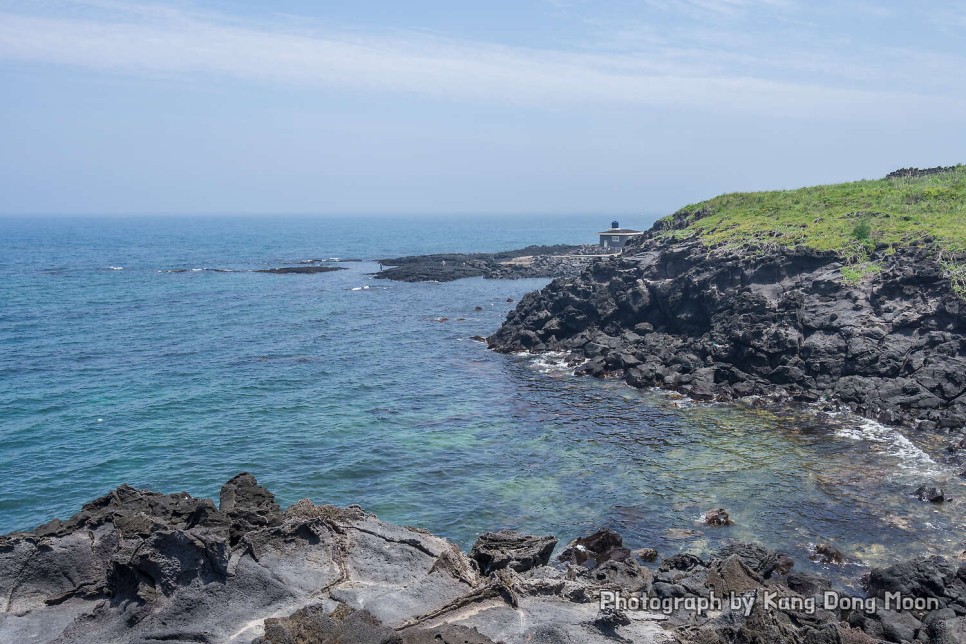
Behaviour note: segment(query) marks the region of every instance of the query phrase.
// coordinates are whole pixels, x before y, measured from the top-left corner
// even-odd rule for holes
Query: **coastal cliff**
[[[446,540],[419,529],[388,524],[355,505],[340,509],[303,500],[283,511],[272,494],[244,472],[222,486],[219,505],[181,493],[168,495],[123,486],[89,503],[68,521],[55,520],[31,531],[0,536],[0,642],[240,642],[256,644],[331,643],[431,644],[670,642],[781,642],[818,644],[922,641],[951,644],[966,638],[966,568],[939,557],[924,557],[869,572],[862,597],[835,592],[826,578],[795,570],[791,558],[754,544],[734,543],[707,557],[678,553],[653,564],[659,553],[624,549],[620,535],[606,529],[574,541],[551,561],[557,539],[503,531],[482,535],[468,555]],[[617,597],[651,598],[648,609],[617,603]],[[831,566],[841,561],[840,553],[818,547]],[[897,597],[918,602],[918,607],[896,610]]]
[[[725,400],[753,396],[817,403],[827,410],[847,409],[887,424],[961,432],[966,424],[966,302],[963,295],[966,251],[966,166],[925,170],[906,169],[881,180],[782,192],[728,195],[684,209],[662,220],[613,259],[597,261],[574,279],[560,279],[523,298],[488,342],[497,352],[565,352],[580,374],[624,379],[630,386],[670,388],[700,400]]]

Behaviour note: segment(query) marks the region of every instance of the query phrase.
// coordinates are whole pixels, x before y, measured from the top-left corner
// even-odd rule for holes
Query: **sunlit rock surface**
[[[706,558],[677,553],[644,568],[615,532],[604,530],[572,541],[557,564],[548,563],[556,539],[509,532],[483,534],[470,557],[448,541],[418,529],[387,524],[358,507],[317,506],[306,499],[281,512],[272,494],[244,472],[223,485],[220,510],[210,501],[182,493],[166,495],[123,486],[90,503],[68,521],[55,520],[30,532],[0,536],[0,640],[7,642],[255,642],[263,644],[302,642],[381,642],[386,644],[528,642],[554,643],[637,642],[843,642],[904,641],[961,642],[966,630],[966,568],[939,557],[925,557],[870,572],[865,599],[878,610],[807,607],[806,601],[819,602],[831,584],[815,574],[794,573],[792,559],[754,544],[734,543]],[[898,611],[887,608],[890,592],[933,601],[928,608]],[[694,601],[743,593],[747,604],[694,611]],[[615,597],[648,597],[664,604],[647,608],[600,603]],[[756,600],[767,595],[790,600],[773,606]]]

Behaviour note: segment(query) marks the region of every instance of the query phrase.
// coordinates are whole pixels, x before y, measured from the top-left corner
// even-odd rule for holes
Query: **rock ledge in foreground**
[[[694,599],[733,592],[815,598],[830,585],[814,575],[790,573],[792,560],[754,544],[733,544],[705,560],[693,555],[671,555],[656,570],[640,566],[615,533],[606,530],[572,541],[566,552],[589,552],[555,568],[547,562],[556,539],[508,532],[488,533],[480,538],[470,558],[449,542],[420,530],[387,524],[358,507],[318,506],[304,499],[282,512],[271,493],[244,472],[222,486],[221,506],[181,493],[168,495],[122,486],[84,506],[75,517],[0,537],[0,642],[226,642],[276,644],[299,642],[379,642],[387,644],[558,642],[562,643],[649,642],[845,642],[902,641],[961,642],[966,629],[966,568],[932,556],[870,572],[869,592],[877,603],[894,591],[933,599],[937,608],[926,611],[814,611],[756,608],[747,616],[729,609],[700,616],[682,609],[660,613],[599,606],[601,593],[645,594],[657,599]]]

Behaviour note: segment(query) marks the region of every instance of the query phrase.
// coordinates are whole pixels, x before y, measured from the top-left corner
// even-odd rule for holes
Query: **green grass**
[[[864,263],[849,265],[843,267],[841,271],[842,276],[846,283],[853,284],[857,284],[863,280],[866,276],[881,272],[881,266],[873,262],[864,262]]]
[[[709,246],[724,245],[741,247],[798,246],[838,252],[855,265],[867,262],[872,251],[878,249],[886,252],[899,246],[922,242],[928,238],[927,245],[947,257],[966,254],[966,166],[960,165],[950,171],[923,177],[871,180],[782,191],[725,194],[707,201],[687,206],[670,218],[686,216],[687,227],[663,233],[680,238],[698,236]],[[952,281],[965,279],[966,271],[959,262],[950,262],[949,274]]]
[[[950,282],[955,293],[966,300],[966,264],[961,261],[958,263],[950,259],[945,254],[940,253],[938,257],[939,263]]]

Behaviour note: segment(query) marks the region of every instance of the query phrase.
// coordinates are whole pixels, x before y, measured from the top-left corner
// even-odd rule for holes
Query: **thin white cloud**
[[[644,0],[647,4],[665,11],[683,13],[695,16],[707,16],[711,17],[734,16],[749,12],[778,9],[785,10],[792,8],[795,4],[790,0]]]
[[[248,80],[309,86],[397,92],[442,99],[480,101],[544,107],[577,104],[686,108],[790,115],[869,116],[884,110],[893,115],[914,109],[955,109],[963,104],[955,95],[947,98],[767,78],[748,68],[732,69],[705,50],[657,50],[634,53],[578,53],[532,49],[443,39],[423,34],[391,35],[286,28],[268,29],[237,24],[222,16],[193,14],[167,6],[115,4],[112,0],[96,0],[96,7],[110,16],[27,15],[21,12],[0,13],[0,60],[64,65],[129,74],[207,74]],[[764,0],[727,0],[728,6],[741,7]],[[705,4],[705,0],[692,0],[692,4]]]

